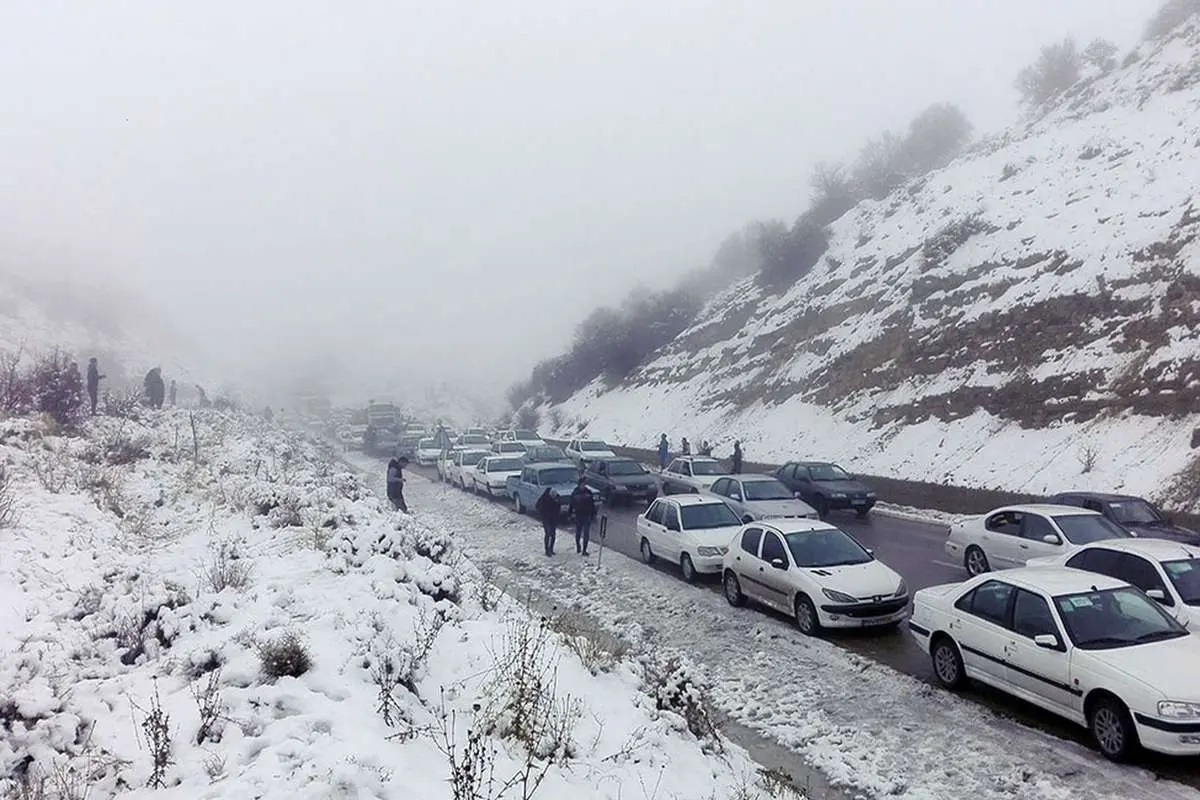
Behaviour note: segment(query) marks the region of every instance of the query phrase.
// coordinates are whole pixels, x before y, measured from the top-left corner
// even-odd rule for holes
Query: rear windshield
[[[692,530],[739,526],[742,522],[733,511],[724,502],[696,505],[684,505],[680,507],[683,530]]]
[[[523,465],[519,458],[496,458],[489,461],[487,467],[488,471],[520,471]]]
[[[519,430],[515,432],[514,438],[521,440],[536,440],[541,438],[535,432],[527,430]]]
[[[624,476],[641,475],[647,473],[640,463],[632,460],[612,460],[607,462],[607,474],[615,476]]]
[[[1097,514],[1081,514],[1055,516],[1054,521],[1063,532],[1069,542],[1078,545],[1083,545],[1105,540],[1127,538],[1131,538],[1131,534],[1106,518]]]
[[[692,461],[692,474],[698,476],[716,476],[728,474],[727,470],[717,461]]]
[[[574,483],[578,482],[579,474],[576,469],[569,467],[543,470],[539,474],[539,484],[544,485]]]
[[[474,444],[487,444],[489,440],[486,436],[473,434],[462,436],[459,440],[459,444],[469,445]]]
[[[599,441],[584,441],[580,443],[580,451],[587,451],[595,452],[599,451],[605,451],[609,449],[606,443]]]

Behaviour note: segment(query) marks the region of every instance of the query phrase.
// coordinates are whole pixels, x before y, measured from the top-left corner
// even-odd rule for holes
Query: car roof
[[[789,518],[785,519],[777,519],[751,523],[750,524],[774,530],[780,534],[803,533],[828,530],[840,530],[835,526],[825,521],[803,518]]]
[[[714,496],[706,495],[695,493],[680,494],[667,496],[659,499],[676,502],[681,506],[691,506],[713,504],[723,504],[724,501]]]
[[[741,474],[724,476],[745,482],[764,481],[779,481],[774,475],[755,473],[750,473],[746,474]]]
[[[543,469],[555,468],[560,469],[575,469],[575,466],[569,462],[534,462],[525,465],[526,467],[540,470]]]
[[[1133,495],[1087,491],[1067,491],[1057,493],[1052,497],[1071,496],[1095,500],[1103,502],[1117,502],[1135,500],[1142,500],[1144,499]]]
[[[711,456],[689,455],[676,456],[676,460],[692,462],[699,461],[717,461],[719,460]]]
[[[1080,593],[1094,590],[1107,590],[1129,585],[1125,582],[1105,575],[1061,566],[1035,566],[1009,569],[993,573],[986,573],[987,578],[1004,581],[1019,587],[1043,592],[1053,596]]]
[[[1098,512],[1073,506],[1046,503],[1038,504],[1031,504],[1011,505],[998,508],[988,512],[985,516],[1004,511],[1011,511],[1036,513],[1048,516],[1085,515],[1099,516]]]
[[[800,461],[788,462],[808,467],[817,466],[840,466],[834,462],[828,461],[821,461],[799,460]]]
[[[1180,542],[1170,540],[1149,538],[1130,538],[1124,539],[1103,540],[1086,545],[1084,549],[1093,549],[1099,547],[1106,549],[1140,555],[1159,561],[1200,557],[1200,548],[1190,546]]]

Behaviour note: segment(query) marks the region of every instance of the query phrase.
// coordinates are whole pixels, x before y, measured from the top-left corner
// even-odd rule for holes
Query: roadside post
[[[599,531],[600,546],[597,559],[597,568],[599,568],[601,562],[604,549],[604,544],[606,536],[607,524],[608,518],[606,514],[601,516],[600,520]]]

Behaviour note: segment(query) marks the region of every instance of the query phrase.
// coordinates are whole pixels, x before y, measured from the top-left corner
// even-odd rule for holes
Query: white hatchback
[[[431,438],[421,438],[418,443],[415,454],[415,459],[418,464],[424,466],[436,464],[442,451],[437,439]]]
[[[732,539],[740,530],[740,520],[727,504],[716,498],[697,495],[680,495],[656,499],[637,519],[636,524],[642,557],[647,564],[652,564],[658,557],[678,565],[685,580],[689,582],[695,581],[698,573],[717,573],[721,571],[724,556]]]
[[[490,496],[505,497],[507,480],[511,476],[520,476],[524,465],[519,455],[509,455],[493,455],[485,457],[475,465],[467,467],[464,471],[467,476],[468,488],[477,493],[482,493]]]

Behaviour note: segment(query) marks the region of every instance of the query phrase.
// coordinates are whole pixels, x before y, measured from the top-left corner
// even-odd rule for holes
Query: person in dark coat
[[[669,458],[669,444],[665,432],[660,438],[657,449],[660,466],[660,470],[664,470],[667,465]]]
[[[740,440],[734,442],[732,460],[732,474],[740,474],[743,466],[743,455]]]
[[[170,385],[169,396],[169,403],[171,407],[175,407],[177,399],[177,383],[173,379]]]
[[[87,370],[86,381],[86,388],[90,403],[91,413],[94,416],[97,412],[98,394],[100,381],[107,377],[99,372],[97,358],[93,357],[89,359]]]
[[[681,454],[685,456],[691,455],[691,447],[688,440],[685,436],[681,441]]]
[[[535,508],[542,522],[544,533],[544,547],[546,556],[553,556],[556,536],[556,530],[560,513],[560,503],[558,498],[551,489],[547,488],[536,503]]]
[[[152,408],[162,409],[165,395],[165,385],[161,373],[161,368],[155,367],[146,374],[144,381],[144,385],[149,403]]]
[[[712,447],[708,440],[703,440],[700,446],[699,450],[699,454],[703,456],[711,457],[712,453]]]
[[[590,537],[590,528],[597,512],[594,495],[591,489],[587,486],[585,478],[581,476],[576,487],[571,494],[570,503],[571,512],[575,520],[575,541],[578,554],[588,555],[587,549]]]
[[[387,473],[387,492],[389,500],[393,504],[394,509],[409,513],[403,493],[404,480],[403,469],[409,463],[405,457],[391,459],[388,464]]]

